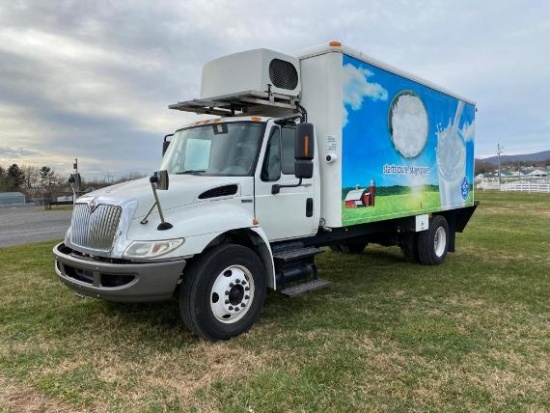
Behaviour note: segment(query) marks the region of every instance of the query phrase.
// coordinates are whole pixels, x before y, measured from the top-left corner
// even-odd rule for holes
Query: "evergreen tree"
[[[44,166],[40,169],[39,174],[40,178],[40,183],[42,187],[47,188],[51,183],[54,173],[54,172],[50,167]]]
[[[0,166],[0,192],[2,192],[6,191],[7,181],[7,176],[5,168],[1,165]]]
[[[8,168],[7,175],[7,191],[13,191],[15,192],[20,190],[24,184],[25,180],[24,172],[20,169],[18,165],[14,163]]]

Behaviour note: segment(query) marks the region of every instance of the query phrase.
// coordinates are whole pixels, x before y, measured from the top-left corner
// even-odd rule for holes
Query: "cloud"
[[[348,105],[354,110],[359,110],[365,97],[375,101],[379,100],[386,101],[388,98],[388,93],[380,84],[374,83],[369,83],[368,78],[374,75],[373,73],[366,69],[356,67],[351,64],[345,65],[343,70],[344,84],[344,104]]]
[[[355,66],[351,64],[346,64],[343,69],[344,95],[343,120],[343,125],[347,124],[348,116],[348,111],[346,106],[349,106],[352,110],[356,111],[361,109],[363,102],[365,98],[375,101],[381,100],[385,102],[388,98],[388,93],[379,83],[370,83],[368,78],[374,75],[373,73],[366,69]]]
[[[477,101],[480,110],[476,120],[478,154],[493,153],[497,141],[513,152],[548,150],[547,86],[550,82],[550,53],[544,53],[550,29],[546,16],[550,13],[550,4],[525,5],[513,0],[492,0],[442,5],[437,0],[409,1],[388,2],[381,0],[335,0],[331,2],[275,2],[267,0],[228,3],[222,0],[165,0],[161,2],[98,0],[94,1],[18,0],[1,2],[0,14],[0,147],[38,151],[40,155],[16,160],[20,162],[71,166],[72,158],[78,156],[84,174],[88,169],[115,171],[129,165],[152,166],[158,163],[157,148],[163,135],[188,122],[197,116],[167,109],[168,104],[197,97],[200,89],[201,68],[205,62],[223,55],[260,47],[271,48],[289,54],[334,40]],[[368,99],[383,99],[383,93],[367,71],[352,67],[344,69],[349,92],[341,112],[345,122],[349,111],[357,110]],[[508,85],[504,95],[502,85]],[[498,5],[498,16],[493,12]]]
[[[0,159],[6,158],[17,159],[31,156],[35,156],[39,154],[39,152],[31,149],[21,148],[0,147]]]

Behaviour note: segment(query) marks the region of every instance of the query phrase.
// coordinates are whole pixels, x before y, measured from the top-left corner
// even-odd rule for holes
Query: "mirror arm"
[[[72,190],[73,196],[73,205],[77,204],[76,203],[77,196],[75,187],[75,183],[74,182],[70,182],[70,186]]]
[[[296,184],[289,185],[275,184],[272,187],[271,193],[274,195],[280,193],[281,188],[293,188],[298,187],[302,185],[302,178],[299,178],[299,182]]]
[[[74,174],[70,174],[68,181],[72,190],[73,194],[73,205],[77,204],[76,203],[77,196],[77,192],[81,191],[81,180],[79,172]]]
[[[155,201],[150,209],[144,218],[140,222],[140,224],[145,224],[148,222],[148,218],[156,206],[158,211],[161,222],[157,227],[157,230],[161,231],[162,230],[166,230],[170,229],[174,226],[164,220],[164,216],[161,208],[155,184],[159,182],[159,178],[156,174],[150,177],[150,181]]]
[[[300,119],[302,118],[302,114],[295,114],[297,115],[287,116],[289,117],[280,118],[274,121],[275,124],[281,126],[287,125],[288,124],[296,120],[296,119]]]
[[[157,205],[155,201],[145,216],[140,222],[141,225],[147,224],[149,215],[150,215],[156,206]]]

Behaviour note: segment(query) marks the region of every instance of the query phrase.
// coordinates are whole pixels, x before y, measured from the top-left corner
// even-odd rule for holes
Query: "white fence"
[[[519,192],[542,193],[550,193],[550,183],[535,182],[529,181],[516,181],[503,184],[499,187],[501,191],[510,192]]]

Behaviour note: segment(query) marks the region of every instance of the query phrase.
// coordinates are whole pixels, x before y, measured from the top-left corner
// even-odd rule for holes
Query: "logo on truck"
[[[96,210],[96,209],[98,205],[96,198],[92,198],[88,204],[88,206],[91,214],[92,213]]]

